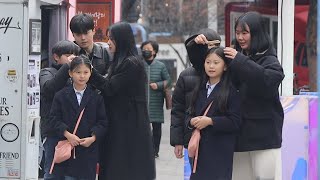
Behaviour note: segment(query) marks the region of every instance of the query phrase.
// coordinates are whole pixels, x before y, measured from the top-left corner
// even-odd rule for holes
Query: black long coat
[[[98,95],[93,89],[88,86],[84,92],[80,106],[79,106],[76,95],[72,86],[71,85],[58,92],[55,95],[50,113],[50,124],[60,138],[62,140],[66,139],[63,135],[64,131],[67,130],[72,134],[81,111],[85,106],[85,109],[76,134],[80,138],[90,137],[92,134],[96,134],[96,141],[88,147],[78,146],[76,148],[76,159],[71,158],[62,163],[56,165],[64,169],[63,175],[82,178],[95,179],[96,169],[96,165],[98,161],[99,148],[98,143],[104,137],[107,126],[107,120],[104,103],[102,96]]]
[[[153,151],[151,132],[147,111],[145,88],[146,78],[142,61],[132,56],[123,60],[123,61],[113,74],[105,78],[100,75],[94,70],[90,82],[99,89],[104,97],[110,119],[110,123],[109,130],[102,149],[101,160],[100,162],[101,166],[99,179],[106,180],[151,180],[155,179],[155,161]]]
[[[240,95],[235,88],[231,88],[229,94],[227,106],[227,111],[224,113],[219,112],[217,105],[218,98],[217,100],[214,95],[220,89],[220,85],[218,83],[208,98],[207,97],[207,89],[204,87],[200,90],[195,107],[195,116],[202,116],[209,104],[213,101],[213,103],[207,114],[207,116],[212,118],[213,122],[213,126],[208,126],[200,131],[201,135],[197,168],[197,172],[191,175],[190,180],[232,180],[232,171],[234,147],[236,142],[236,137],[238,134],[241,124]],[[188,116],[189,124],[192,117]]]
[[[172,97],[171,123],[170,130],[170,143],[172,146],[179,145],[184,145],[185,148],[187,148],[191,135],[185,128],[185,123],[187,110],[190,104],[193,90],[197,83],[200,79],[200,75],[203,69],[204,60],[208,50],[208,46],[196,44],[194,40],[199,34],[204,34],[208,40],[217,40],[221,41],[221,37],[212,29],[205,28],[200,30],[199,32],[191,36],[185,41],[185,45],[188,55],[192,67],[189,67],[180,73],[179,77],[176,84]]]

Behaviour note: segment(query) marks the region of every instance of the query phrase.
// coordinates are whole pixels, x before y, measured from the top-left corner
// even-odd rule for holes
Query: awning
[[[40,0],[42,5],[58,5],[59,4],[63,1],[65,0]]]

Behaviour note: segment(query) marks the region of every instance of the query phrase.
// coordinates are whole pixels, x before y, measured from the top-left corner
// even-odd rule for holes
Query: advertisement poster
[[[21,160],[21,111],[22,103],[21,99],[22,81],[22,66],[23,56],[22,58],[23,47],[22,43],[15,43],[23,41],[23,6],[18,4],[1,4],[0,9],[0,18],[1,22],[7,22],[5,23],[0,23],[0,38],[2,43],[0,43],[0,82],[1,86],[0,91],[0,179],[19,179],[21,175],[20,173],[21,168],[20,164]],[[5,43],[7,42],[14,42],[12,43]]]
[[[112,2],[105,1],[105,2],[85,1],[82,0],[77,2],[77,8],[76,10],[77,14],[83,13],[87,13],[92,15],[94,19],[95,27],[95,29],[94,42],[107,42],[106,32],[107,28],[111,25],[112,21]]]
[[[39,80],[40,60],[40,56],[36,55],[30,55],[29,58],[28,65],[27,84],[27,101],[28,109],[36,109],[40,108],[40,91]]]

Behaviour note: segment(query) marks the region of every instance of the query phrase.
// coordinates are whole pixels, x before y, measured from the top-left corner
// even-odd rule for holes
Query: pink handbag
[[[199,144],[201,137],[200,131],[199,129],[195,129],[193,132],[188,145],[188,154],[190,158],[194,158],[193,167],[193,173],[197,172],[196,171],[198,156]],[[211,102],[206,109],[203,115],[204,116],[206,116],[213,102]]]
[[[54,156],[50,170],[49,174],[50,173],[51,175],[55,164],[56,163],[60,163],[67,160],[71,158],[71,152],[73,148],[74,150],[74,160],[75,158],[75,149],[70,143],[68,140],[61,140],[63,141],[59,141],[55,148],[55,151]],[[78,118],[75,128],[73,132],[73,134],[75,134],[79,125],[81,119],[85,108],[81,111],[81,112]]]

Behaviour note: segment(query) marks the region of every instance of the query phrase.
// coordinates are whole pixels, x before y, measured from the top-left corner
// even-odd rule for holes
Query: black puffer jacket
[[[270,48],[269,50],[253,57],[246,56],[239,52],[230,64],[229,69],[233,76],[234,85],[237,85],[240,91],[242,102],[242,126],[236,147],[236,151],[247,151],[271,149],[281,147],[282,137],[282,130],[284,114],[282,106],[280,102],[278,89],[280,84],[284,77],[283,70],[278,60],[274,49]]]
[[[176,86],[173,93],[172,100],[171,120],[170,135],[170,143],[172,146],[179,145],[183,145],[187,147],[191,134],[186,132],[186,119],[187,111],[189,107],[194,88],[200,80],[200,76],[203,71],[203,66],[206,53],[208,49],[207,45],[199,45],[194,42],[194,39],[197,35],[202,34],[210,41],[215,40],[221,41],[221,37],[214,30],[206,28],[207,29],[201,29],[197,34],[193,35],[186,40],[185,44],[190,61],[193,66],[186,69],[180,73]]]
[[[200,80],[199,72],[193,67],[189,67],[183,71],[180,74],[173,93],[172,100],[171,120],[170,135],[170,143],[172,146],[179,145],[185,145],[186,148],[190,138],[190,134],[187,134],[186,128],[186,124],[185,119],[186,121],[187,110],[190,104],[193,90],[196,85]]]

